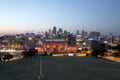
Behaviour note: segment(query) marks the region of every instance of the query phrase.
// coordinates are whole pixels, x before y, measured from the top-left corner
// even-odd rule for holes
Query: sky
[[[104,34],[110,33],[112,32],[116,34],[120,34],[120,0],[0,0],[0,33],[25,33],[26,31],[37,32],[43,31],[47,31],[55,26],[58,28],[63,28],[63,30],[66,30],[72,32],[76,32],[76,30],[78,30],[82,31],[83,29],[86,31],[96,31],[100,32]]]

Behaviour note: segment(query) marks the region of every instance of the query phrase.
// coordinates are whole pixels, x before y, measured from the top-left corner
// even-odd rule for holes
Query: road
[[[76,57],[78,56],[70,57],[66,57],[68,56],[62,57],[53,57],[47,56],[49,57],[43,57],[42,60],[43,63],[42,68],[43,75],[46,77],[44,78],[39,79],[42,80],[120,80],[120,63],[114,62],[104,59],[89,57],[91,56],[85,57]],[[17,60],[8,62],[4,62],[0,63],[0,80],[39,80],[37,77],[39,75],[40,61],[40,57],[35,57],[37,58],[30,58]]]

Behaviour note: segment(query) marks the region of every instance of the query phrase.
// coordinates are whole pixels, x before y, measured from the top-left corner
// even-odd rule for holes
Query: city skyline
[[[119,34],[120,24],[120,8],[120,1],[118,0],[3,0],[5,1],[0,1],[0,33],[23,33],[27,31],[39,32],[40,31],[47,31],[55,26],[58,28],[62,28],[65,30],[71,31],[72,32],[76,32],[76,30],[82,30],[84,29],[86,31],[97,31],[103,33],[101,34],[106,34],[112,32],[116,34]]]

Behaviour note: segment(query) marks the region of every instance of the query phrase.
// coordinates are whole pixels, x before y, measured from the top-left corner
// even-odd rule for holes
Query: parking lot
[[[90,56],[85,57],[71,56],[57,57],[45,56],[43,57],[42,58],[42,74],[46,77],[44,78],[39,79],[42,80],[120,80],[120,63],[115,62],[104,59],[96,58],[94,58]],[[0,80],[39,80],[37,77],[38,75],[39,77],[40,69],[40,57],[34,57],[36,58],[31,58],[23,59],[7,62],[1,62],[0,65]]]

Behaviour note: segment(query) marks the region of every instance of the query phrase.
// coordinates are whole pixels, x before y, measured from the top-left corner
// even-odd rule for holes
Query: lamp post
[[[107,43],[109,42],[105,41],[104,40],[106,51],[107,49],[107,56],[108,54],[108,50]]]
[[[86,42],[83,43],[84,47],[84,53],[85,51]]]

